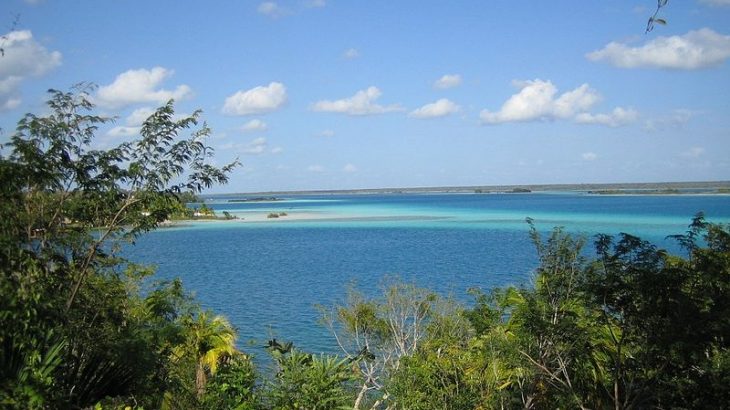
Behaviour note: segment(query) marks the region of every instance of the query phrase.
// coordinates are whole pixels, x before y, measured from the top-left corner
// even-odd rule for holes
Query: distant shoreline
[[[257,197],[253,198],[233,199],[229,199],[228,202],[235,203],[257,202],[277,202],[282,201],[285,199],[274,197]]]
[[[689,195],[693,194],[714,195],[730,194],[730,181],[699,181],[697,182],[624,183],[586,184],[542,184],[508,185],[447,186],[437,187],[385,188],[361,189],[325,190],[249,192],[243,193],[227,193],[204,195],[204,197],[215,198],[230,196],[276,197],[290,195],[347,195],[370,194],[408,194],[431,193],[512,193],[519,194],[525,192],[582,192],[593,195]]]

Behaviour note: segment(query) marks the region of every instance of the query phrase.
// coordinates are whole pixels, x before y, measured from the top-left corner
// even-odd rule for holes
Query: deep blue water
[[[232,203],[226,201],[235,196],[211,198],[212,207],[219,212],[226,211],[245,219],[226,222],[197,222],[156,231],[143,236],[124,253],[133,261],[157,265],[159,279],[179,278],[203,305],[227,316],[240,332],[240,347],[255,354],[261,353],[260,347],[270,336],[292,341],[309,351],[333,351],[334,343],[328,331],[318,324],[319,314],[315,304],[329,306],[345,297],[347,287],[353,283],[366,294],[376,294],[386,277],[397,277],[454,297],[468,303],[467,289],[529,283],[531,271],[536,267],[536,256],[528,235],[527,217],[534,218],[540,230],[548,231],[555,226],[563,226],[569,231],[587,235],[626,232],[648,239],[674,252],[681,250],[665,236],[684,232],[692,217],[699,211],[704,211],[710,221],[730,223],[730,196],[597,196],[558,193],[554,194],[473,194],[293,196],[284,201]],[[285,212],[289,215],[272,221],[261,217],[270,212]],[[317,219],[298,220],[303,214]]]

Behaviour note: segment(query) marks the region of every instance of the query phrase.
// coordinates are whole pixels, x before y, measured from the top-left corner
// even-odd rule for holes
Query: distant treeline
[[[266,202],[283,201],[285,200],[280,198],[274,197],[257,197],[255,198],[231,199],[228,200],[228,202],[236,203],[249,202]]]

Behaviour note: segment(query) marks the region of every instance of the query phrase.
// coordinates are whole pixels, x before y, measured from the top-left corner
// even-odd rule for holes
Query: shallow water
[[[211,205],[220,215],[224,210],[245,219],[236,221],[193,222],[152,232],[139,239],[137,245],[124,251],[132,261],[157,264],[159,279],[180,277],[188,290],[192,290],[203,305],[227,316],[239,331],[241,348],[260,355],[261,347],[270,336],[292,341],[309,351],[333,351],[335,345],[327,330],[318,324],[317,304],[328,306],[344,298],[348,286],[354,282],[364,293],[375,294],[386,277],[395,276],[468,302],[467,289],[529,283],[530,275],[536,264],[536,255],[528,237],[527,217],[533,218],[540,230],[548,231],[555,226],[564,226],[567,231],[588,235],[625,232],[648,239],[674,252],[682,251],[665,236],[684,232],[697,211],[704,211],[710,221],[730,223],[730,196],[595,196],[576,194],[395,194],[383,195],[298,196],[275,202],[227,202],[228,198],[213,198]],[[262,216],[271,212],[285,212],[289,215],[271,221]]]

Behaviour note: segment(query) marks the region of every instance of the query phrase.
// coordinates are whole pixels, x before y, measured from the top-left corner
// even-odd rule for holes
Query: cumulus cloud
[[[508,122],[521,122],[539,120],[568,118],[579,112],[585,111],[601,99],[598,93],[585,84],[556,98],[557,88],[549,81],[537,80],[513,83],[521,89],[518,93],[513,95],[504,103],[499,111],[495,112],[484,110],[479,114],[483,123],[494,124]]]
[[[357,172],[358,169],[357,168],[354,164],[348,163],[343,167],[343,171],[347,173],[352,173]]]
[[[31,31],[27,30],[15,31],[6,34],[3,45],[5,55],[0,60],[0,76],[3,80],[14,77],[39,76],[45,74],[54,68],[61,64],[62,54],[57,51],[50,52],[37,42],[34,39]]]
[[[155,109],[150,107],[142,107],[137,109],[136,109],[127,117],[126,121],[127,125],[132,126],[137,126],[142,125],[144,121],[148,119],[155,111]]]
[[[447,99],[440,99],[433,103],[427,104],[413,111],[408,115],[412,117],[424,119],[429,118],[434,118],[446,116],[450,114],[458,112],[460,108],[458,105]]]
[[[575,89],[558,95],[558,90],[552,82],[538,79],[530,81],[514,81],[513,84],[521,90],[512,96],[504,103],[499,111],[482,110],[480,117],[483,124],[497,124],[509,122],[523,122],[543,120],[556,120],[560,119],[573,120],[579,123],[604,125],[614,127],[627,124],[636,120],[638,114],[635,110],[618,107],[608,114],[592,114],[587,111],[601,100],[601,95],[587,84],[583,84]]]
[[[434,88],[442,89],[446,89],[455,87],[460,85],[462,82],[461,76],[457,74],[446,74],[437,80],[433,83]]]
[[[600,95],[594,90],[589,87],[589,85],[584,83],[576,89],[567,92],[561,95],[554,103],[552,109],[556,118],[569,118],[578,112],[582,112],[588,110],[601,99]]]
[[[124,126],[116,126],[110,129],[106,134],[108,136],[114,138],[134,136],[139,134],[142,128],[143,123],[157,110],[151,107],[142,107],[134,110],[126,117]],[[188,117],[191,115],[184,113],[177,113],[173,115],[172,120],[177,121]]]
[[[350,60],[360,57],[360,53],[357,49],[353,48],[349,48],[343,52],[343,58]]]
[[[254,132],[263,131],[267,130],[268,127],[266,123],[259,119],[253,119],[244,124],[241,128],[242,131],[247,132]]]
[[[594,124],[605,125],[611,127],[617,127],[629,124],[635,122],[638,118],[639,115],[637,111],[631,108],[626,109],[621,107],[616,107],[611,113],[605,114],[593,114],[585,112],[578,114],[575,118],[575,122],[583,124]]]
[[[667,37],[659,37],[648,42],[641,46],[633,47],[623,43],[611,42],[601,49],[589,53],[585,56],[592,61],[604,61],[621,68],[640,68],[645,67],[684,70],[693,70],[716,66],[721,64],[730,57],[730,36],[720,34],[708,28],[688,32],[683,35],[678,35]]]
[[[0,111],[15,108],[20,105],[21,100],[18,94],[18,88],[23,81],[29,77],[35,77],[42,76],[61,64],[62,56],[58,51],[50,51],[34,40],[32,32],[28,30],[13,31],[4,35],[4,40],[2,46],[4,54],[0,59]]]
[[[112,128],[107,132],[107,136],[114,138],[121,138],[139,135],[142,125],[146,119],[155,112],[155,109],[150,107],[142,107],[132,111],[132,112],[125,120],[125,126],[116,126]],[[175,115],[175,117],[179,117],[181,115]]]
[[[171,99],[179,100],[190,97],[193,93],[188,85],[179,85],[173,90],[167,90],[159,88],[162,82],[173,74],[173,71],[162,67],[155,67],[150,70],[145,69],[129,70],[117,76],[111,84],[100,87],[97,93],[97,100],[100,105],[112,108],[119,108],[138,103],[152,103],[161,104]]]
[[[593,161],[598,158],[597,154],[596,154],[592,152],[586,152],[581,155],[581,156],[583,160],[588,161]]]
[[[288,9],[281,6],[276,3],[277,2],[268,1],[266,2],[261,2],[257,8],[257,11],[261,14],[274,18],[281,17],[286,15],[290,13]]]
[[[274,111],[280,108],[286,103],[287,99],[286,87],[281,83],[277,82],[272,82],[267,86],[259,86],[246,91],[241,90],[230,96],[226,99],[222,110],[224,114],[231,115],[247,115],[264,113]]]
[[[376,100],[380,97],[382,93],[377,87],[372,86],[364,90],[358,91],[355,95],[351,97],[333,101],[327,100],[316,102],[312,107],[313,111],[326,112],[341,113],[349,115],[367,115],[380,114],[397,111],[401,111],[404,109],[399,105],[395,105],[383,106],[376,103]]]

